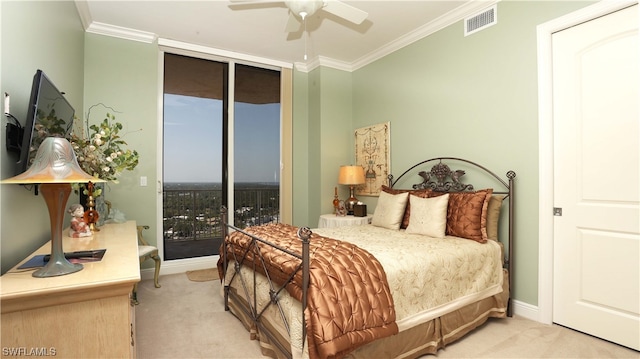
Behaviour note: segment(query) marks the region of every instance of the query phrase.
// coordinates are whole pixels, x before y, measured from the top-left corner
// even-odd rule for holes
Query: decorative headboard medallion
[[[465,175],[465,170],[459,170],[451,171],[448,165],[440,162],[433,166],[429,172],[425,171],[421,171],[418,173],[423,179],[422,183],[413,185],[413,189],[430,189],[441,192],[450,192],[473,191],[473,185],[460,182],[460,178]],[[450,181],[446,179],[450,177]]]

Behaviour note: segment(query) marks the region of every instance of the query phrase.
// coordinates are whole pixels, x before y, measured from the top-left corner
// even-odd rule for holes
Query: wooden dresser
[[[2,356],[32,357],[37,356],[53,356],[65,358],[136,358],[135,335],[135,314],[131,299],[132,288],[140,279],[136,226],[135,220],[120,224],[108,224],[103,226],[89,238],[70,238],[66,229],[63,235],[63,248],[64,252],[95,249],[106,249],[103,260],[84,264],[84,269],[78,272],[61,276],[45,278],[32,277],[33,270],[17,271],[18,267],[36,254],[49,254],[51,250],[50,242],[43,246],[0,278],[1,320],[1,336]]]

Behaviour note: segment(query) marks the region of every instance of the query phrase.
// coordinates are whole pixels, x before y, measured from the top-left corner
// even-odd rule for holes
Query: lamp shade
[[[92,176],[83,171],[80,167],[77,161],[76,156],[71,144],[67,139],[59,137],[47,137],[40,145],[32,165],[23,173],[2,181],[3,184],[33,184],[56,183],[73,183],[100,182],[105,182],[105,181]]]
[[[339,173],[338,183],[344,185],[357,185],[365,183],[365,176],[363,167],[359,166],[341,166]]]

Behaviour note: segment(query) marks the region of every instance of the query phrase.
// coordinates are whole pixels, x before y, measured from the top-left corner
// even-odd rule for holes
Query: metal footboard
[[[267,336],[280,352],[288,356],[290,349],[284,347],[262,323],[261,319],[265,311],[272,305],[276,306],[281,317],[288,334],[290,335],[290,327],[279,301],[279,295],[294,278],[298,272],[302,272],[302,342],[303,347],[306,339],[305,312],[307,300],[307,291],[309,284],[309,245],[312,232],[308,227],[303,227],[298,230],[297,235],[302,242],[302,254],[295,253],[244,231],[228,223],[228,213],[226,207],[221,208],[223,236],[224,240],[232,231],[237,231],[251,238],[250,245],[246,248],[241,256],[237,256],[234,251],[229,251],[227,241],[223,240],[223,263],[224,273],[223,277],[224,285],[224,298],[225,310],[229,312],[229,297],[239,301],[245,298],[248,308],[238,306],[251,320],[261,333]],[[269,274],[259,246],[268,246],[300,260],[300,263],[285,282],[281,284],[275,283]],[[262,307],[258,308],[257,297],[256,278],[259,273],[256,265],[260,265],[269,285],[269,302]],[[253,286],[249,286],[247,282],[240,274],[241,267],[245,264],[250,253],[257,259],[250,264],[253,275]],[[239,281],[242,287],[244,298],[235,292],[231,291],[231,286],[235,281]],[[234,260],[233,273],[227,280],[229,258]]]

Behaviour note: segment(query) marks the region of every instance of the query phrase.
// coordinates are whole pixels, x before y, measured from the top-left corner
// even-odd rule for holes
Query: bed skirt
[[[348,354],[345,358],[416,358],[426,354],[435,354],[438,350],[459,339],[491,318],[506,318],[509,293],[508,271],[504,270],[503,285],[503,292],[468,305],[450,313],[400,332],[396,335],[380,339],[356,349]],[[268,357],[280,359],[300,356],[291,353],[289,340],[267,320],[262,320],[263,329],[259,329],[254,326],[250,317],[246,315],[247,304],[241,295],[229,295],[229,310],[239,319],[250,333],[251,339],[259,340],[262,354]],[[286,348],[287,354],[282,353],[278,348]],[[231,292],[235,292],[235,288],[230,288]]]

